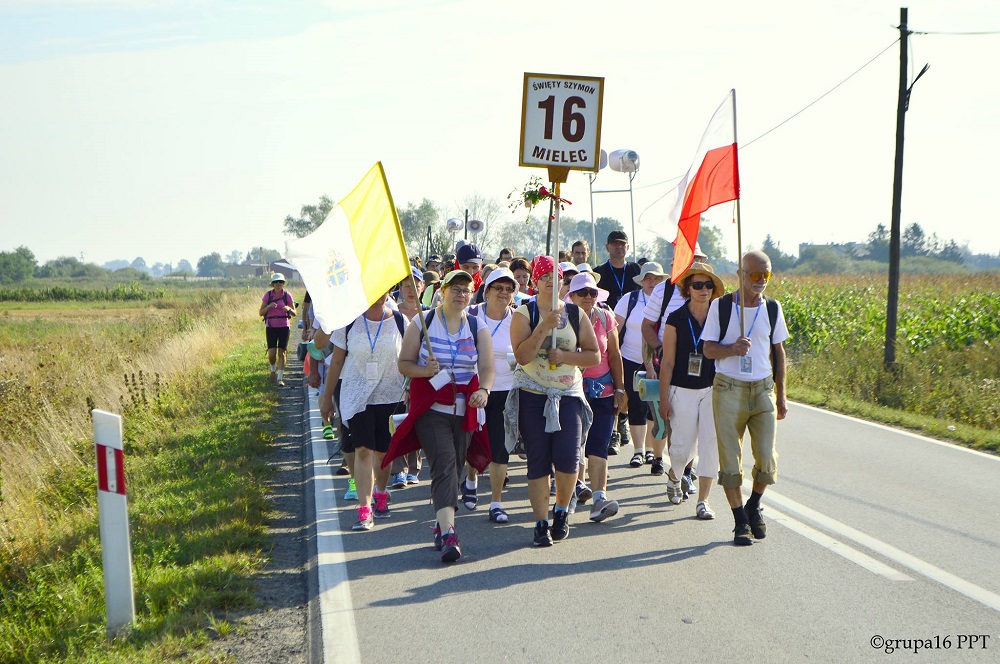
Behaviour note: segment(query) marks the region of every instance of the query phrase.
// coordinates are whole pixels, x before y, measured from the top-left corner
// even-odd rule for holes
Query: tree
[[[427,249],[426,244],[428,227],[431,227],[432,245],[437,243],[433,236],[439,233],[447,237],[445,253],[455,252],[451,240],[451,232],[447,231],[443,222],[441,214],[431,200],[424,198],[419,205],[409,202],[405,208],[396,208],[408,254],[422,255]],[[432,247],[432,253],[436,251]]]
[[[138,271],[142,272],[147,273],[149,269],[145,261],[142,257],[136,257],[129,266]]]
[[[120,259],[109,261],[103,264],[102,267],[108,270],[113,272],[123,268],[130,267],[130,263],[128,261]]]
[[[261,247],[253,247],[247,254],[244,265],[257,265],[268,264],[274,261],[280,260],[281,255],[278,251]]]
[[[760,249],[770,257],[773,271],[786,271],[790,269],[795,265],[796,259],[794,256],[785,253],[780,249],[780,245],[773,240],[769,233]]]
[[[95,264],[85,263],[74,257],[64,256],[47,262],[38,269],[36,275],[41,278],[81,278],[85,277],[98,278],[108,276],[109,271]]]
[[[198,259],[197,264],[197,275],[200,277],[221,277],[225,274],[221,256],[217,251]]]
[[[927,255],[927,240],[924,230],[916,223],[912,223],[905,228],[902,235],[900,252],[902,257],[921,256]]]
[[[303,205],[300,210],[300,216],[296,218],[289,215],[284,220],[285,229],[283,233],[299,238],[307,236],[320,226],[334,206],[334,202],[328,196],[322,195],[318,205]]]
[[[959,265],[963,265],[965,261],[963,252],[954,240],[949,240],[935,257],[945,261],[953,262]]]
[[[876,261],[884,262],[888,262],[889,258],[889,254],[890,234],[885,225],[880,223],[873,232],[868,235],[868,250],[869,258]]]
[[[6,285],[20,282],[33,276],[36,265],[35,255],[27,247],[21,246],[12,252],[0,252],[0,284]]]
[[[175,271],[178,272],[186,272],[194,275],[195,270],[187,259],[181,259],[177,264]]]
[[[225,263],[229,265],[239,265],[243,257],[243,252],[239,250],[233,250],[227,255],[225,259]]]

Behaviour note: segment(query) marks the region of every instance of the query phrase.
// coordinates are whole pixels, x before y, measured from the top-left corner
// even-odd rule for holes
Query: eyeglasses
[[[766,282],[770,280],[773,275],[769,270],[765,272],[753,272],[748,275],[751,281],[755,282],[762,280]]]
[[[461,296],[470,296],[472,293],[472,291],[468,289],[453,287],[449,289],[452,294],[455,294]]]
[[[492,286],[492,289],[499,293],[513,293],[517,290],[513,287],[505,286]]]
[[[535,280],[537,284],[538,283],[547,282],[552,280],[553,273],[550,272],[540,276]]]
[[[588,297],[595,298],[599,295],[599,291],[597,289],[586,288],[575,291],[574,290],[574,294],[580,297]]]
[[[710,281],[706,281],[704,282],[691,282],[689,287],[695,290],[704,290],[702,289],[714,290],[714,282]]]

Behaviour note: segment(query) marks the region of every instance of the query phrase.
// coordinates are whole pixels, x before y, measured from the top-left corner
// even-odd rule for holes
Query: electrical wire
[[[1000,31],[961,32],[937,31],[909,31],[909,34],[920,35],[936,35],[959,36],[971,36],[994,35],[1000,35]],[[893,26],[897,28],[899,26]]]
[[[799,115],[820,101],[859,73],[882,55],[898,42],[898,38],[844,79],[804,107],[770,129],[761,134],[750,141],[740,146],[740,150],[744,150],[755,142],[779,128]],[[635,188],[644,189],[669,183],[679,179],[684,176],[681,175],[662,181]]]

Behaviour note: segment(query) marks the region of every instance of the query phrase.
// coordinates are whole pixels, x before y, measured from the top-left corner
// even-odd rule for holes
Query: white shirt
[[[749,307],[746,312],[745,331],[751,342],[750,356],[752,364],[752,371],[749,375],[740,372],[741,361],[739,356],[727,357],[715,360],[716,372],[735,380],[751,382],[772,376],[772,368],[770,358],[770,347],[771,343],[770,324],[763,297],[757,307]],[[720,338],[719,298],[711,302],[702,336],[704,341],[717,341],[725,345],[733,344],[740,336],[740,315],[745,312],[734,302],[727,332]],[[780,343],[788,339],[789,335],[784,318],[782,309],[779,302],[775,329],[773,339],[774,344]],[[734,294],[727,294],[723,296],[732,299]]]
[[[348,335],[346,327],[335,330],[331,336],[331,341],[335,346],[349,351],[341,375],[340,409],[343,421],[347,422],[355,415],[365,410],[368,405],[395,403],[403,400],[403,377],[398,370],[397,363],[402,341],[402,337],[392,314],[387,313],[381,323],[367,320],[363,315],[355,320]],[[377,379],[369,379],[368,362],[377,363]],[[408,324],[404,316],[404,330]]]
[[[643,291],[634,291],[638,294],[636,304],[631,313],[626,317],[629,302],[633,293],[628,293],[619,300],[614,309],[614,314],[624,319],[626,324],[625,335],[622,339],[621,352],[624,358],[635,363],[642,364],[642,339],[641,328],[645,309],[648,302],[648,298]]]
[[[507,309],[504,318],[498,321],[487,316],[485,304],[471,306],[469,311],[477,311],[476,316],[480,329],[487,329],[492,337],[495,376],[492,391],[509,391],[513,386],[513,370],[507,356],[513,351],[510,339],[510,328],[513,310]]]
[[[644,320],[657,321],[662,307],[663,295],[667,286],[671,283],[667,280],[655,286],[650,296],[643,314]],[[663,340],[663,334],[667,316],[682,306],[686,300],[681,294],[681,287],[675,287],[670,300],[659,321],[658,338],[661,344]]]

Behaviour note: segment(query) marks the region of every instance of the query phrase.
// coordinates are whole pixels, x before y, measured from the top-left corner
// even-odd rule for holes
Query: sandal
[[[644,463],[644,455],[640,452],[636,452],[632,457],[628,465],[633,468],[637,468],[641,467]]]
[[[489,515],[489,521],[497,523],[507,523],[509,519],[508,515],[503,509],[498,507],[490,508]]]

